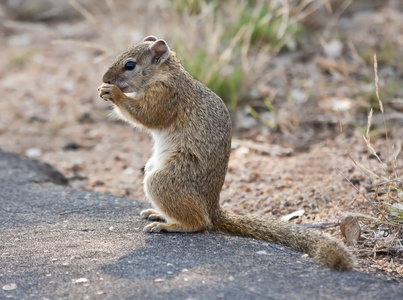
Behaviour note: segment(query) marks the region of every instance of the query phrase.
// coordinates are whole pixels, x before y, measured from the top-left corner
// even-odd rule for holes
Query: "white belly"
[[[163,212],[154,201],[152,196],[148,189],[147,180],[156,172],[164,168],[169,158],[171,150],[171,141],[167,137],[166,132],[162,131],[152,131],[152,135],[154,142],[154,151],[152,155],[148,161],[145,166],[145,176],[143,182],[144,191],[146,196],[152,204],[153,208],[157,210],[163,214]],[[166,219],[167,223],[174,223],[175,221],[171,219],[164,215]]]

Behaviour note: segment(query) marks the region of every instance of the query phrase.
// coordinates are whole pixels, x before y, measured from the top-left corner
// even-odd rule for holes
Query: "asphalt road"
[[[336,272],[322,267],[312,259],[293,250],[279,245],[234,236],[215,234],[146,234],[141,230],[147,222],[139,217],[139,212],[146,204],[110,195],[72,189],[65,185],[64,177],[50,166],[0,151],[0,299],[384,299],[403,299],[403,283],[384,277],[356,272]]]

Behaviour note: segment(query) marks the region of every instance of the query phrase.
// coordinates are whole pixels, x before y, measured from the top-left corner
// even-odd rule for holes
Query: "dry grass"
[[[359,190],[345,177],[348,182],[365,198],[370,206],[370,210],[371,214],[357,213],[350,213],[350,215],[357,217],[360,221],[362,235],[357,250],[361,257],[371,257],[375,258],[380,255],[390,255],[393,262],[393,256],[399,261],[398,257],[403,251],[403,181],[397,163],[401,148],[401,140],[394,141],[394,146],[390,146],[391,142],[388,136],[388,130],[385,117],[385,113],[382,101],[379,95],[379,90],[378,67],[376,54],[374,54],[375,89],[380,111],[383,117],[385,140],[384,149],[386,153],[386,161],[382,160],[371,142],[371,124],[373,116],[373,108],[368,114],[366,130],[362,137],[368,150],[368,166],[365,166],[357,161],[349,149],[349,156],[353,163],[370,179],[371,185],[366,191]],[[398,268],[394,271],[401,275],[403,274],[403,268]],[[376,166],[371,165],[371,158],[376,159]]]
[[[296,36],[302,29],[301,21],[311,14],[326,2],[314,5],[314,0],[300,1],[269,1],[257,0],[250,3],[246,1],[230,0],[221,2],[217,1],[173,1],[180,12],[180,17],[187,26],[187,35],[183,34],[182,29],[174,30],[172,39],[174,48],[178,53],[186,69],[196,78],[205,84],[219,95],[226,103],[231,110],[235,110],[244,97],[249,88],[255,83],[250,81],[254,74],[258,73],[269,62],[270,58],[276,55],[289,44],[295,43]],[[190,40],[188,36],[195,37]]]

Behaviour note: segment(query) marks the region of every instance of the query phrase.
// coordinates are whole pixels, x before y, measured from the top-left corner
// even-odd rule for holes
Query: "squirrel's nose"
[[[110,75],[108,73],[110,72],[106,72],[103,77],[102,80],[104,83],[111,84]]]

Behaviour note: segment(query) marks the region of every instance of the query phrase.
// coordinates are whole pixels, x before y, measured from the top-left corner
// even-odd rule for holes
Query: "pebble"
[[[130,167],[125,169],[121,172],[125,175],[130,175],[136,172],[135,171],[133,168]]]
[[[342,45],[341,41],[335,39],[331,41],[325,45],[324,49],[328,57],[335,59],[337,59],[341,56],[343,48],[343,43]]]
[[[42,154],[42,150],[38,148],[30,148],[26,150],[25,155],[28,157],[37,157],[41,155]]]
[[[76,280],[75,279],[75,283],[86,283],[90,281],[86,278],[80,278]]]
[[[17,284],[15,283],[9,283],[3,286],[3,290],[8,291],[15,290],[17,288]]]

